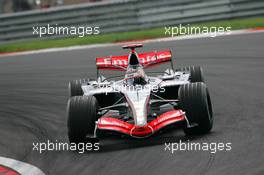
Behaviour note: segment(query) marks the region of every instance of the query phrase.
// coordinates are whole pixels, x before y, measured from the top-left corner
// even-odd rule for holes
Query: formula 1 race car
[[[203,73],[201,68],[197,66],[193,66],[185,67],[174,70],[171,52],[170,50],[140,53],[138,55],[134,48],[142,47],[142,43],[123,46],[124,49],[132,49],[128,55],[96,58],[97,74],[97,80],[91,80],[87,79],[72,81],[69,84],[69,92],[70,98],[67,105],[68,125],[68,136],[70,142],[78,143],[91,140],[98,137],[97,131],[114,132],[137,138],[144,138],[168,127],[183,127],[185,134],[189,135],[204,134],[211,131],[213,124],[213,112],[209,92],[207,87],[204,82]],[[171,62],[171,68],[169,68],[156,77],[147,76],[143,69],[164,62]],[[110,70],[117,70],[125,72],[121,80],[112,80],[101,75],[101,69]]]

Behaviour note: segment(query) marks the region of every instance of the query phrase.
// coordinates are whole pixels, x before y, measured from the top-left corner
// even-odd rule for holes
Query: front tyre
[[[83,143],[90,140],[90,139],[85,137],[88,135],[92,136],[94,134],[95,124],[96,120],[98,119],[97,114],[98,108],[98,104],[96,98],[93,96],[77,96],[69,99],[67,107],[68,123],[67,122],[68,128],[68,136],[70,143]]]
[[[186,127],[184,130],[185,134],[188,135],[193,135],[209,133],[212,128],[213,124],[213,114],[211,101],[208,89],[204,83],[200,82],[197,83],[193,83],[182,85],[179,89],[178,93],[179,101],[179,107],[184,111],[189,122],[189,123],[194,126],[190,128]]]

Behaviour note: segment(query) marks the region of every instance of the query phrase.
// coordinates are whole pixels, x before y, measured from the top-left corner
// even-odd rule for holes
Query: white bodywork
[[[147,113],[149,102],[151,92],[160,89],[164,87],[172,86],[176,86],[184,84],[189,83],[189,79],[190,73],[188,72],[175,72],[171,69],[167,69],[164,75],[156,77],[147,77],[147,84],[142,86],[128,86],[125,79],[117,81],[107,81],[104,77],[100,76],[97,81],[91,81],[87,84],[82,84],[82,89],[85,95],[92,95],[106,93],[104,94],[116,92],[121,93],[125,96],[127,102],[132,111],[134,117],[134,121],[136,126],[143,126],[147,124]]]

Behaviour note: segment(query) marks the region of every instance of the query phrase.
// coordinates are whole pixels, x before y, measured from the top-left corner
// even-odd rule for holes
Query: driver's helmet
[[[127,85],[145,85],[147,83],[146,78],[145,72],[144,71],[142,67],[140,66],[129,66],[126,73],[125,78]]]

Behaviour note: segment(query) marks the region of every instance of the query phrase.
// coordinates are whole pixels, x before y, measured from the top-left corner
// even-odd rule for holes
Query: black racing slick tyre
[[[182,85],[179,89],[178,93],[179,101],[179,108],[183,110],[189,123],[192,127],[188,127],[188,123],[184,129],[185,134],[188,135],[206,134],[207,133],[212,129],[213,123],[213,113],[211,101],[208,89],[205,84],[201,82],[196,82],[198,83],[193,83]]]
[[[186,66],[188,67],[183,67],[176,70],[177,71],[183,71],[190,72],[190,82],[194,83],[197,82],[205,82],[204,80],[203,71],[201,67],[199,66]]]
[[[83,91],[81,87],[83,83],[84,84],[89,82],[88,81],[87,79],[82,79],[78,80],[74,80],[69,82],[69,97],[80,96],[84,95],[83,94]]]
[[[98,118],[97,115],[98,108],[98,104],[96,98],[93,96],[77,96],[75,97],[71,97],[68,102],[67,108],[68,122],[67,120],[68,130],[68,137],[70,142],[73,143],[78,143],[87,141],[90,137],[86,138],[87,135],[93,136],[95,127],[95,123]]]

